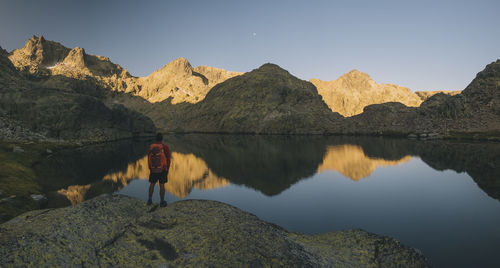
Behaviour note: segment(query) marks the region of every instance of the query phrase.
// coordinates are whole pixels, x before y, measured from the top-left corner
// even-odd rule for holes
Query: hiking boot
[[[147,205],[151,205],[152,203],[152,199],[148,199],[147,204]]]
[[[162,207],[166,207],[167,206],[167,202],[163,200],[163,201],[160,202],[160,206]]]

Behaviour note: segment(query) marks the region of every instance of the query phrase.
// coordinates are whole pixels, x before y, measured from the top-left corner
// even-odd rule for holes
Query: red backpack
[[[164,150],[163,145],[164,144],[159,144],[155,143],[150,146],[150,152],[148,156],[148,161],[149,169],[150,169],[152,173],[160,173],[166,170],[167,168],[167,161]]]

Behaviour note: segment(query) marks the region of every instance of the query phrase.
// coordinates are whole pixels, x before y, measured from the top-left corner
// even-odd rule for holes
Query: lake
[[[213,135],[190,134],[165,136],[165,142],[172,149],[172,164],[166,189],[166,200],[170,203],[186,199],[210,199],[230,204],[289,230],[310,234],[358,228],[378,234],[391,236],[412,247],[420,249],[434,267],[500,267],[500,259],[497,255],[500,247],[500,142],[428,141],[372,137]],[[48,207],[59,207],[78,203],[104,193],[119,193],[147,200],[148,179],[149,173],[146,154],[150,140],[107,143],[59,152],[39,162],[34,168],[49,199]],[[152,201],[159,202],[157,186]]]

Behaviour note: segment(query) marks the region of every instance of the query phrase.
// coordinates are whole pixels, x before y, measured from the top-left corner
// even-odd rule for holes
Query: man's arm
[[[151,157],[151,145],[148,149],[147,158],[148,156],[148,166],[150,170],[152,168]]]

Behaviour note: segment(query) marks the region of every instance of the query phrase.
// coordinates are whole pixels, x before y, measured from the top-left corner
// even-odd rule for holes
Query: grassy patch
[[[40,192],[40,188],[38,184],[34,173],[31,167],[36,160],[40,157],[40,153],[38,150],[24,146],[15,144],[4,144],[0,144],[0,189],[2,192],[2,196],[19,195],[27,195]],[[17,146],[24,150],[23,152],[13,152],[13,146]]]
[[[0,223],[4,222],[13,217],[30,210],[39,209],[38,204],[31,199],[30,194],[41,194],[41,188],[32,166],[42,157],[47,155],[47,149],[53,150],[60,145],[55,145],[47,143],[27,144],[0,142]],[[22,151],[14,152],[14,147],[22,148]]]
[[[499,131],[481,132],[464,132],[450,131],[449,133],[449,137],[451,138],[460,139],[489,140],[493,140],[500,141],[500,133]]]

